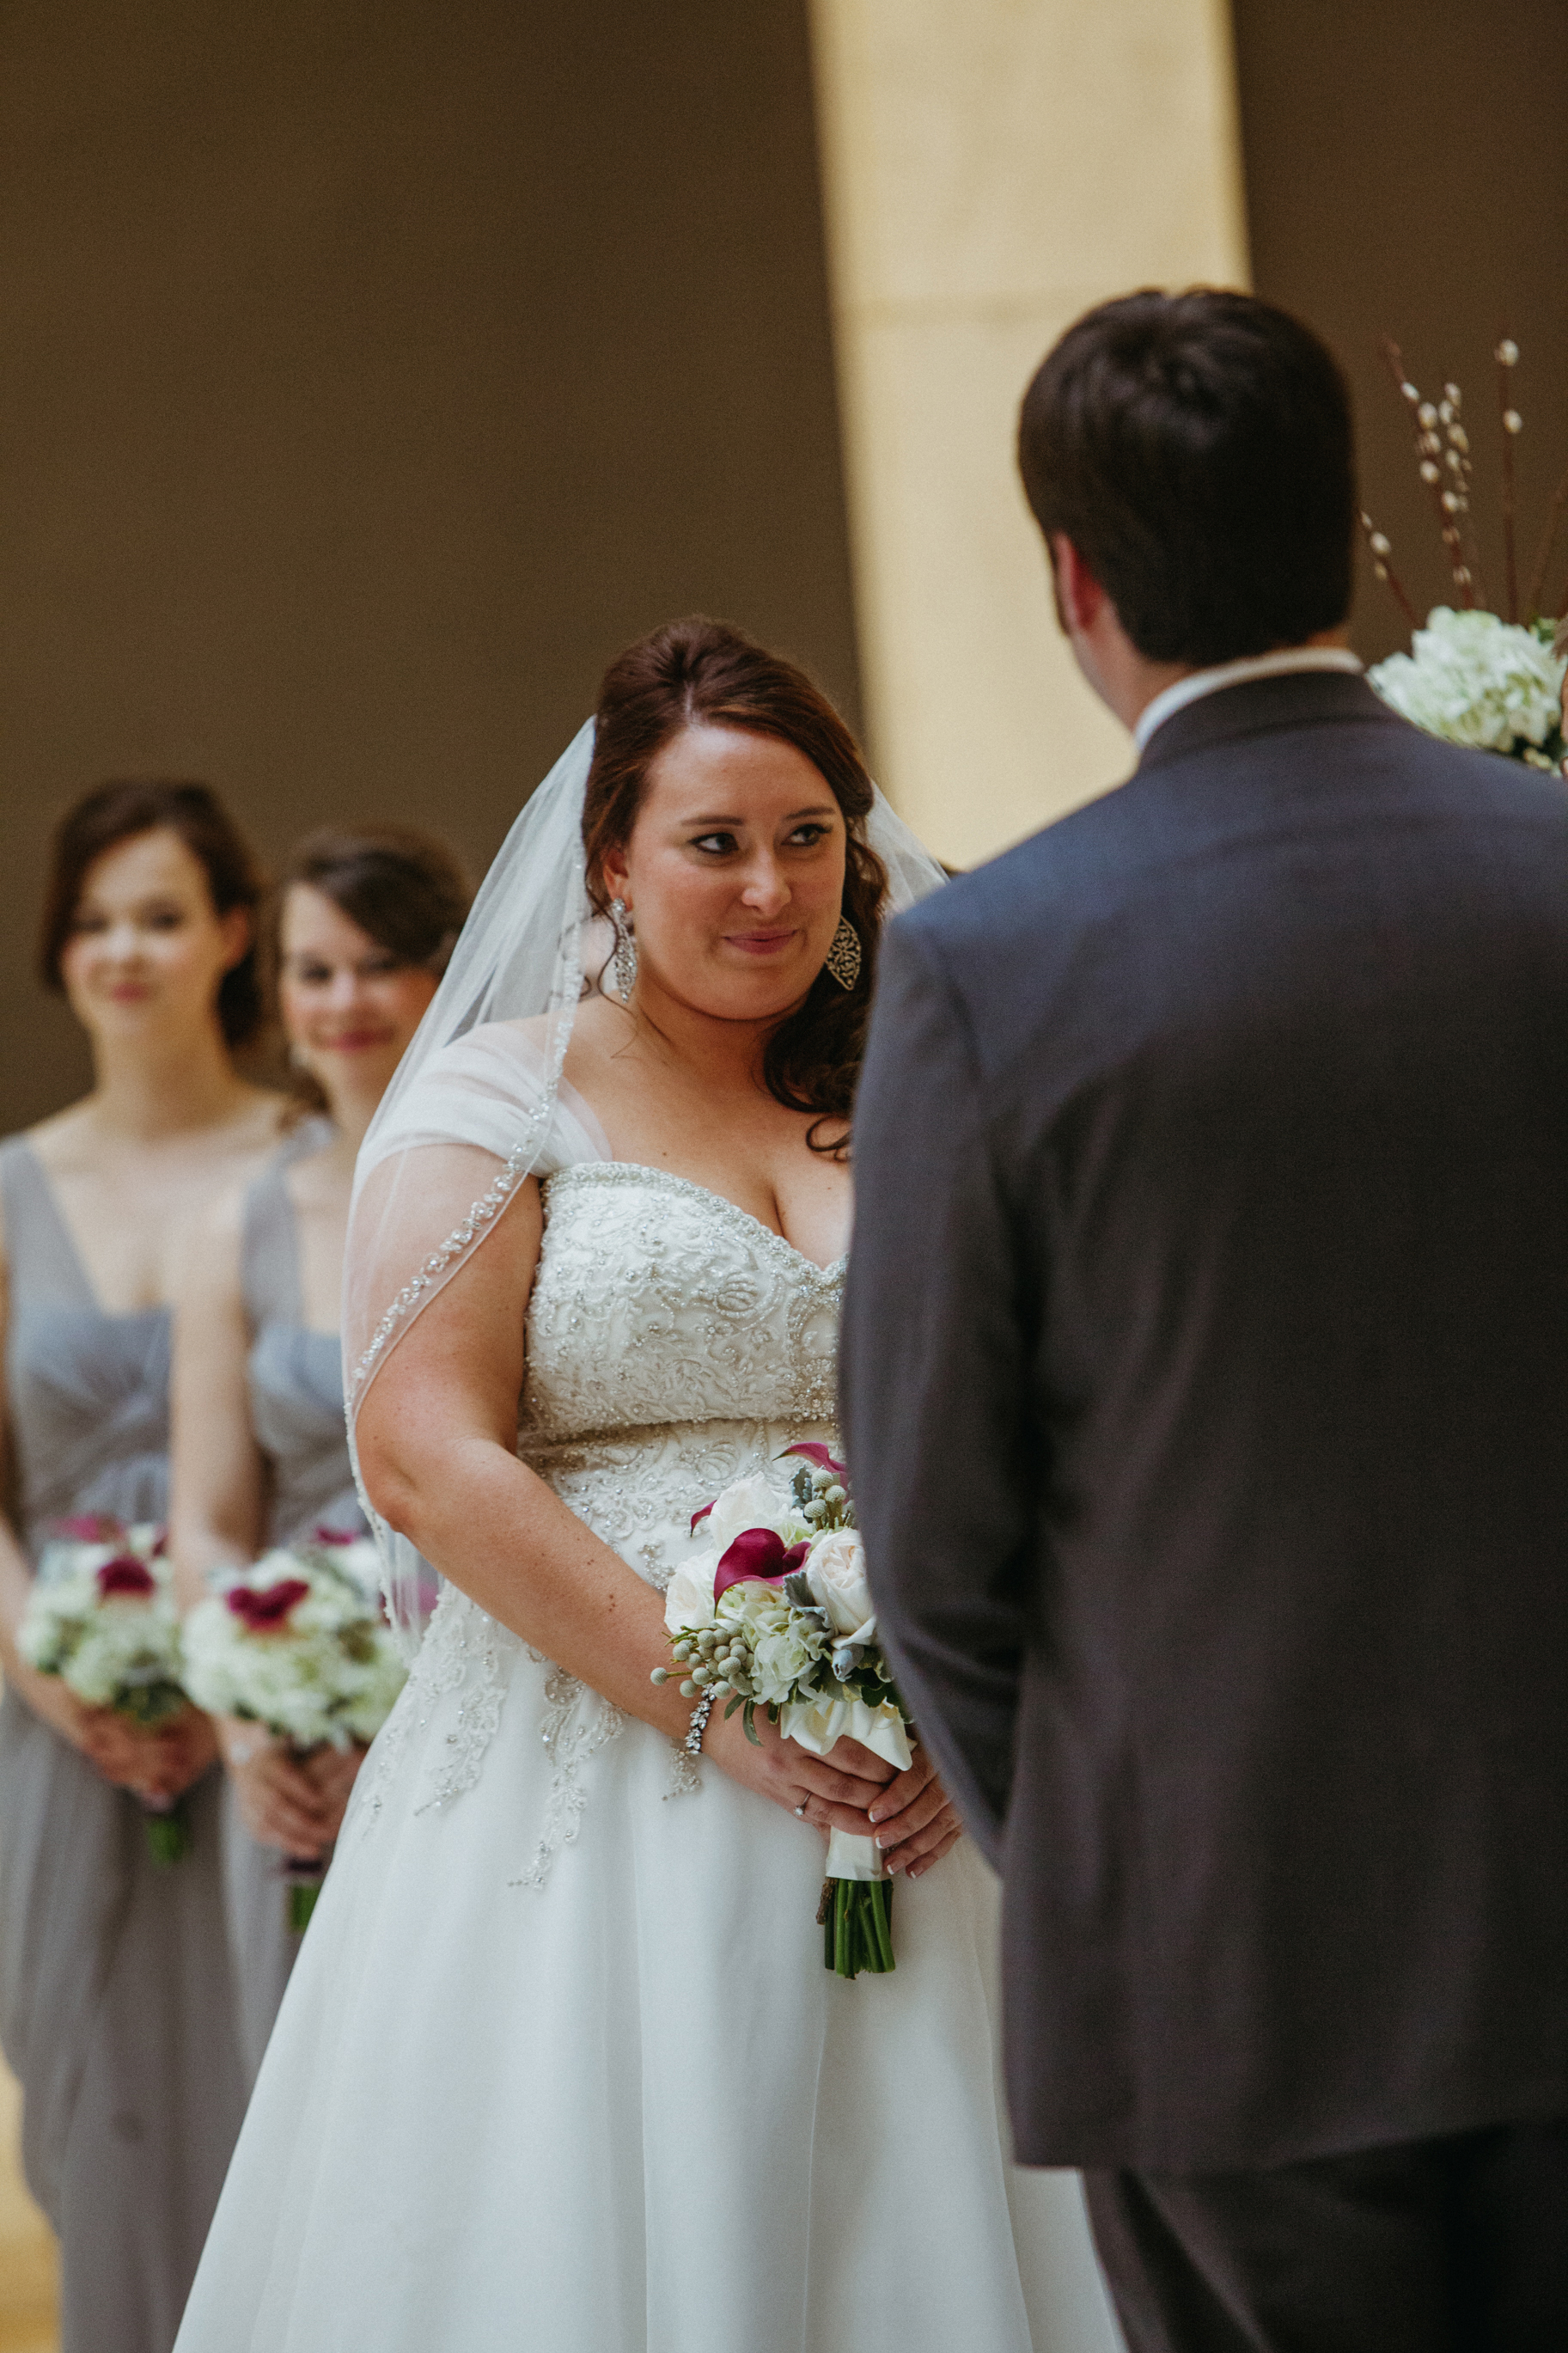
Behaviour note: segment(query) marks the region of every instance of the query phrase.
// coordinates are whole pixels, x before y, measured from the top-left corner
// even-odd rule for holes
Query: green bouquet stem
[[[287,1888],[287,1916],[289,1932],[301,1935],[310,1923],[321,1892],[321,1878],[310,1881],[291,1878]]]
[[[825,1883],[821,1915],[825,1937],[825,1967],[838,1975],[852,1979],[861,1972],[888,1973],[896,1968],[890,1926],[892,1886],[890,1879],[875,1880],[831,1879]]]
[[[324,1881],[330,1856],[319,1858],[289,1857],[283,1862],[282,1875],[285,1885],[286,1922],[290,1934],[302,1934],[310,1923]]]
[[[193,1833],[185,1801],[183,1798],[166,1810],[145,1807],[143,1818],[148,1846],[153,1861],[161,1867],[169,1867],[180,1862],[190,1851],[193,1841]]]

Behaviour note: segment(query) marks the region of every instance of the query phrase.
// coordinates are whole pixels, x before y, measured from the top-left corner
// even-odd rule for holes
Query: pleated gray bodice
[[[115,1315],[103,1311],[58,1208],[42,1164],[24,1136],[0,1144],[0,1181],[10,1285],[6,1369],[22,1534],[35,1558],[54,1520],[68,1515],[106,1512],[131,1522],[163,1519],[167,1504],[171,1316],[165,1306]]]
[[[346,1531],[363,1527],[349,1458],[344,1414],[341,1343],[336,1335],[311,1330],[304,1323],[295,1215],[285,1176],[291,1163],[323,1148],[331,1134],[330,1122],[315,1119],[298,1131],[249,1187],[245,1201],[242,1248],[242,1287],[253,1336],[247,1370],[253,1431],[269,1467],[268,1543],[287,1544],[321,1525]]]

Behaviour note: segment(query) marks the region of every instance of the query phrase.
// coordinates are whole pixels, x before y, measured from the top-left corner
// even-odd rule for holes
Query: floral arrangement
[[[1369,671],[1370,683],[1388,704],[1418,727],[1456,744],[1499,752],[1549,771],[1557,770],[1563,757],[1563,690],[1568,661],[1553,650],[1553,623],[1510,625],[1489,610],[1436,607],[1414,635],[1411,654],[1395,653]]]
[[[699,1546],[676,1570],[667,1592],[665,1619],[683,1694],[727,1696],[726,1717],[740,1708],[748,1737],[757,1740],[753,1716],[759,1704],[786,1737],[824,1757],[842,1736],[854,1738],[901,1771],[911,1760],[907,1718],[879,1645],[844,1468],[823,1445],[803,1442],[784,1451],[806,1458],[791,1482],[791,1508],[781,1512],[767,1477],[759,1473],[734,1482],[691,1521]],[[845,1977],[893,1969],[889,1885],[876,1842],[835,1831],[830,1833],[822,1906],[826,1966]],[[660,1667],[652,1679],[665,1683],[671,1671]]]
[[[302,1545],[272,1550],[248,1568],[226,1576],[218,1589],[191,1612],[184,1625],[184,1684],[198,1704],[210,1712],[255,1721],[302,1758],[326,1744],[341,1750],[373,1739],[393,1707],[407,1674],[378,1599],[376,1551],[372,1540],[321,1528]],[[289,1926],[300,1930],[310,1917],[326,1865],[312,1860],[288,1863]]]
[[[155,1524],[129,1525],[107,1515],[62,1520],[43,1550],[16,1638],[21,1656],[40,1673],[57,1674],[85,1705],[117,1712],[144,1729],[153,1729],[180,1714],[189,1703],[182,1680],[181,1625],[163,1528]],[[150,1850],[160,1863],[176,1862],[189,1849],[190,1827],[181,1802],[161,1809],[143,1799]]]
[[[1565,754],[1563,693],[1568,660],[1558,649],[1559,626],[1542,610],[1542,596],[1568,495],[1568,471],[1554,493],[1522,603],[1519,593],[1513,447],[1524,426],[1510,389],[1520,348],[1506,337],[1496,346],[1506,613],[1494,612],[1484,601],[1485,579],[1470,524],[1473,462],[1460,386],[1447,383],[1440,402],[1427,401],[1407,375],[1396,344],[1384,347],[1395,383],[1412,415],[1418,473],[1432,502],[1458,604],[1433,608],[1424,627],[1393,565],[1391,543],[1364,512],[1361,518],[1377,578],[1390,588],[1415,633],[1410,654],[1396,653],[1369,671],[1369,681],[1384,701],[1416,725],[1450,742],[1497,752],[1546,770],[1559,769]]]

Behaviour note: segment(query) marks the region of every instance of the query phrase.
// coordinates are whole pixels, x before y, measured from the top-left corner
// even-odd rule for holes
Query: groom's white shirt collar
[[[1158,728],[1179,711],[1200,698],[1237,684],[1297,672],[1334,671],[1359,674],[1363,665],[1349,649],[1332,647],[1299,647],[1244,659],[1189,673],[1161,692],[1145,707],[1133,728],[1133,741],[1141,754]]]

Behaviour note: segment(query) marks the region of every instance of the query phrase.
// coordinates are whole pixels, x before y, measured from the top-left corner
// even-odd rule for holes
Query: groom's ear
[[[1105,592],[1072,541],[1065,533],[1054,533],[1048,538],[1055,607],[1059,627],[1069,638],[1089,634],[1107,602]]]

